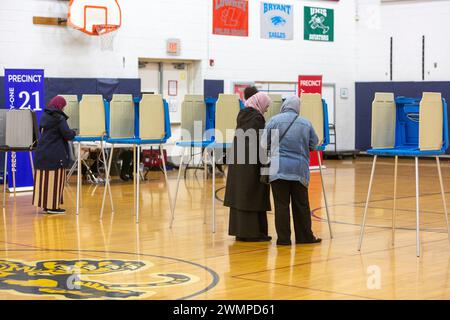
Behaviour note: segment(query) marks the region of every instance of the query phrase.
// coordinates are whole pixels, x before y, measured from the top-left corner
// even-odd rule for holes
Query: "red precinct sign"
[[[298,90],[299,96],[303,93],[318,93],[322,94],[322,92],[323,76],[320,76],[315,75],[311,76],[299,76],[298,83]]]

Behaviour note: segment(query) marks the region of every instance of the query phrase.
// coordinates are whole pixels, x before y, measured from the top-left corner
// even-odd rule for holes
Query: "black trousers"
[[[292,206],[292,212],[296,241],[299,242],[308,242],[314,239],[314,235],[311,229],[312,227],[310,206],[309,204],[308,189],[299,182],[295,181],[277,180],[271,183],[275,207],[275,224],[278,237],[278,242],[285,243],[291,243],[290,212],[290,203]]]

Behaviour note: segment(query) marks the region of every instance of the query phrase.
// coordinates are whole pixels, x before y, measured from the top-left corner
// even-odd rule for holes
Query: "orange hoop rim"
[[[93,25],[93,29],[94,31],[93,35],[99,36],[103,35],[116,31],[120,28],[120,25],[103,24],[99,24],[97,25]]]

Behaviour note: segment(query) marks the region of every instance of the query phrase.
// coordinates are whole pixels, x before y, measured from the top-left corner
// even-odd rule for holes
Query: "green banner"
[[[311,41],[321,41],[330,42],[334,41],[334,10],[330,9],[314,7],[310,7],[304,6],[304,39]]]

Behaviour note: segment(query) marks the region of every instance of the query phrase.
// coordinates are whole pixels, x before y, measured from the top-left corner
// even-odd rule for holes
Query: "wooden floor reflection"
[[[169,230],[170,210],[163,175],[156,172],[150,173],[150,180],[142,184],[141,224],[135,225],[132,185],[113,180],[112,187],[115,203],[115,214],[111,215],[108,203],[102,222],[99,218],[103,186],[84,185],[82,209],[79,218],[74,214],[76,189],[75,180],[67,187],[65,197],[68,214],[60,216],[44,216],[31,207],[31,194],[18,194],[16,200],[11,195],[0,220],[0,299],[84,299],[88,298],[189,299],[450,299],[450,246],[446,230],[435,162],[424,160],[420,161],[421,195],[422,258],[417,259],[415,253],[415,193],[413,160],[402,159],[399,164],[397,230],[395,247],[391,245],[391,225],[393,186],[393,160],[379,159],[362,253],[357,252],[360,221],[364,206],[371,166],[371,157],[357,160],[326,161],[325,180],[335,238],[330,240],[326,223],[319,174],[313,172],[310,189],[310,200],[313,211],[313,230],[325,241],[320,245],[300,245],[289,247],[278,247],[273,243],[238,243],[227,235],[228,211],[217,201],[217,233],[211,234],[211,191],[210,180],[204,187],[201,171],[196,178],[191,171],[187,179],[181,183],[174,226]],[[66,280],[60,273],[69,265],[75,265],[77,261],[85,261],[85,267],[80,268],[83,285],[89,281],[100,284],[97,288],[55,290],[55,281]],[[450,163],[446,159],[442,164],[446,191],[450,195]],[[273,221],[273,213],[269,213],[269,232],[276,238]],[[169,174],[171,190],[175,189],[176,171]],[[60,261],[51,265],[53,269],[44,269],[45,261]],[[224,187],[224,178],[217,177],[217,188]],[[175,281],[166,275],[178,275]],[[217,196],[223,198],[223,189]],[[129,288],[119,287],[128,283]]]

